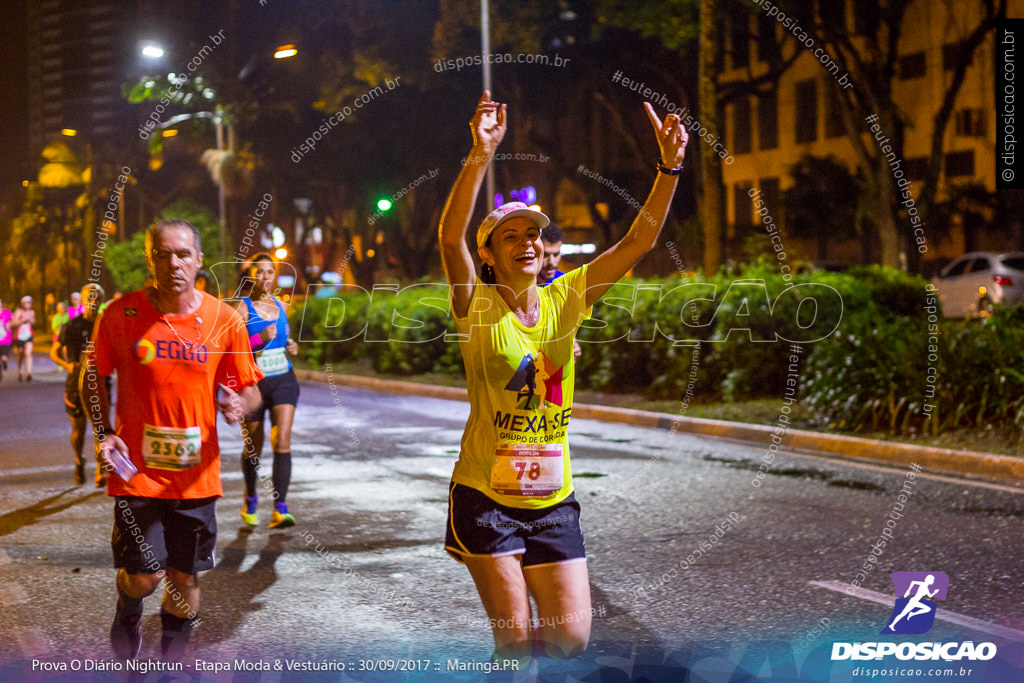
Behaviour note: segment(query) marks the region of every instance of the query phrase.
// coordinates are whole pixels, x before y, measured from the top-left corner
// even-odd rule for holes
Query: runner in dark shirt
[[[76,466],[74,475],[75,485],[82,485],[85,481],[85,461],[82,455],[82,449],[85,437],[86,415],[80,392],[81,370],[81,356],[87,350],[98,313],[98,308],[104,298],[104,290],[98,284],[88,284],[81,291],[83,313],[64,324],[58,333],[56,342],[51,346],[50,355],[53,360],[68,372],[65,384],[65,408],[71,421],[72,429],[70,438]],[[102,488],[105,484],[104,468],[97,454],[97,463],[95,475],[95,487]]]

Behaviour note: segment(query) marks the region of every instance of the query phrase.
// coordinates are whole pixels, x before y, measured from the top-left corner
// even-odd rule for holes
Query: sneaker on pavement
[[[258,512],[257,510],[258,500],[257,496],[250,497],[245,495],[245,504],[241,512],[242,519],[245,524],[249,526],[256,526],[258,523]]]
[[[296,525],[295,517],[288,512],[287,504],[283,503],[277,503],[272,514],[272,519],[269,528],[286,528]]]
[[[110,631],[110,639],[113,651],[118,658],[126,660],[135,660],[140,652],[142,639],[141,634],[141,613],[132,615],[124,615],[123,599],[119,598],[113,622]]]

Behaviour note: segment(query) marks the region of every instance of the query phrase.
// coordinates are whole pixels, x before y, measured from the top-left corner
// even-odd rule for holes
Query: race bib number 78
[[[495,461],[491,471],[491,488],[499,494],[512,496],[539,497],[547,496],[562,488],[563,480],[563,444],[500,444],[495,453]]]

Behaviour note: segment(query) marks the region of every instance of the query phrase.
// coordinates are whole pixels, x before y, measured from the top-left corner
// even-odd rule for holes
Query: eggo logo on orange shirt
[[[204,344],[194,348],[191,344],[184,344],[175,340],[158,340],[154,342],[144,339],[137,342],[134,348],[135,353],[141,364],[148,364],[155,358],[177,360],[193,361],[203,364],[208,360],[208,349]]]

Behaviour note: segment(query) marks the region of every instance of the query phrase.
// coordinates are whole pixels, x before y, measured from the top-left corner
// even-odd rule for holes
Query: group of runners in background
[[[11,310],[4,307],[4,302],[0,299],[0,381],[2,381],[4,372],[8,370],[8,362],[13,354],[16,358],[18,371],[18,381],[32,381],[33,360],[32,355],[34,346],[33,341],[37,324],[31,295],[22,296],[17,307]]]
[[[198,230],[185,220],[156,222],[146,233],[145,254],[152,276],[144,288],[107,303],[100,314],[104,291],[94,283],[83,288],[57,335],[50,355],[68,372],[64,402],[71,420],[76,484],[85,483],[83,448],[86,419],[93,425],[97,462],[95,483],[114,498],[113,552],[118,597],[109,636],[116,656],[130,660],[140,654],[143,599],[163,584],[161,652],[166,660],[180,660],[199,616],[199,572],[213,568],[217,527],[214,502],[223,494],[216,414],[242,427],[245,492],[241,515],[245,525],[258,525],[258,465],[264,446],[264,415],[271,415],[272,477],[264,485],[274,503],[269,527],[284,528],[296,523],[285,502],[291,477],[291,429],[300,388],[289,360],[299,349],[289,335],[287,308],[275,297],[276,263],[267,253],[250,259],[243,281],[250,291],[232,304],[197,288],[203,256]],[[661,121],[649,104],[644,104],[660,150],[652,192],[624,238],[586,265],[564,274],[557,269],[563,237],[544,213],[517,201],[491,210],[475,234],[479,276],[466,238],[486,170],[506,132],[506,107],[483,93],[471,122],[473,148],[447,199],[439,230],[442,263],[450,285],[451,307],[465,366],[471,411],[450,485],[445,550],[468,568],[492,625],[496,657],[532,660],[539,656],[569,657],[585,650],[590,637],[590,586],[578,503],[574,496],[566,425],[571,415],[578,328],[595,302],[655,245],[675,191],[688,137],[674,114]],[[30,298],[3,328],[35,324]],[[547,425],[532,443],[511,427],[527,421]],[[109,418],[113,386],[117,394],[115,422]],[[531,616],[531,596],[538,607],[537,618]]]

